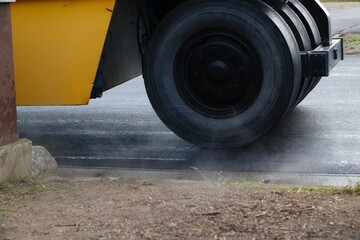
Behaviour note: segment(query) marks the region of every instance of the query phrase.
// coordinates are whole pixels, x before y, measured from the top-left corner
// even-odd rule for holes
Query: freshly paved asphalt
[[[141,77],[133,80],[106,93],[102,99],[92,101],[88,106],[72,107],[18,107],[18,115],[21,136],[31,139],[35,145],[43,145],[51,152],[61,165],[71,165],[174,169],[188,169],[192,166],[210,170],[230,170],[246,172],[274,172],[352,174],[360,174],[360,97],[358,93],[360,88],[360,57],[348,57],[336,67],[329,78],[324,78],[310,95],[270,133],[252,145],[235,151],[213,151],[201,149],[182,140],[165,127],[153,111],[147,98]]]
[[[266,136],[248,147],[231,151],[221,151],[203,150],[182,140],[164,126],[152,109],[146,95],[142,79],[138,78],[105,93],[102,99],[92,100],[88,106],[66,107],[18,107],[18,113],[20,136],[31,139],[34,145],[44,145],[62,166],[111,167],[149,169],[163,169],[190,170],[193,166],[203,170],[230,171],[275,174],[279,173],[353,176],[360,176],[360,56],[349,56],[334,69],[330,77],[324,78],[310,95],[288,116]]]
[[[336,8],[330,8],[329,11],[331,17],[332,23],[332,31],[333,35],[339,34],[345,32],[343,31],[354,32],[359,32],[360,30],[360,6],[356,7],[352,7]]]

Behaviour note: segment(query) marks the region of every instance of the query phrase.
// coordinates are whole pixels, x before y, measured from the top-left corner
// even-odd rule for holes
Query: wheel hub
[[[209,81],[215,84],[221,84],[227,81],[229,78],[231,74],[229,66],[225,62],[217,60],[216,60],[209,63],[206,70],[206,76]]]
[[[257,55],[250,44],[236,34],[222,29],[208,29],[193,36],[180,48],[175,59],[174,68],[175,83],[182,98],[192,109],[206,116],[216,118],[224,118],[231,117],[245,111],[256,99],[260,91],[262,83],[262,67]]]

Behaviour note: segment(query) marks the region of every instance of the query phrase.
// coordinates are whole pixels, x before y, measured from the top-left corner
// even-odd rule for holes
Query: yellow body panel
[[[110,21],[115,0],[17,0],[11,7],[14,54],[17,105],[66,105],[87,104],[89,100]]]

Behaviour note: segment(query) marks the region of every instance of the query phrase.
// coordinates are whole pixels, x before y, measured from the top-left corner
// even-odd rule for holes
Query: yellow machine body
[[[87,104],[92,90],[114,6],[116,0],[17,0],[11,7],[14,56],[17,102],[18,105],[74,105]]]

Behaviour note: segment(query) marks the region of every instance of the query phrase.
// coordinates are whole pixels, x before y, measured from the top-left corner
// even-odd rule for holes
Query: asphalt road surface
[[[18,107],[18,115],[21,137],[32,139],[34,145],[44,145],[62,166],[108,167],[187,170],[195,167],[208,170],[248,172],[314,174],[360,174],[360,56],[349,56],[333,70],[330,77],[324,78],[315,89],[299,106],[265,137],[245,148],[229,151],[203,150],[182,140],[165,127],[155,114],[147,98],[142,78],[135,79],[105,93],[102,99],[92,100],[88,106],[64,107]],[[343,31],[355,24],[348,22],[336,31]],[[337,14],[333,19],[341,19],[345,12]]]
[[[331,17],[332,23],[332,31],[333,35],[342,33],[343,31],[348,30],[354,29],[355,30],[360,30],[360,7],[346,7],[342,8],[330,8],[329,11]]]
[[[329,78],[324,78],[310,95],[288,116],[266,136],[250,146],[234,151],[213,151],[201,149],[182,140],[165,127],[153,111],[147,98],[141,78],[135,79],[106,93],[102,99],[92,100],[88,106],[72,107],[18,107],[18,116],[21,136],[31,139],[35,145],[43,145],[52,153],[60,165],[123,167],[128,168],[189,169],[193,166],[203,169],[214,170],[228,170],[246,172],[326,173],[335,174],[360,174],[360,57],[348,57],[336,67]]]

